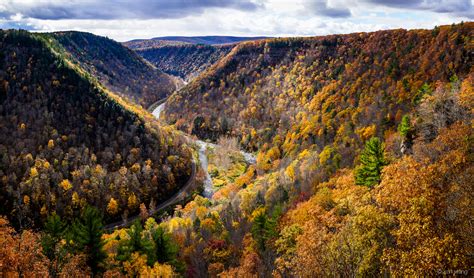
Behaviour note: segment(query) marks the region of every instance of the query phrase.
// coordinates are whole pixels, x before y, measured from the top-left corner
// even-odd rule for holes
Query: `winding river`
[[[208,171],[208,160],[206,154],[206,149],[209,147],[216,147],[216,144],[208,143],[201,140],[195,140],[196,145],[199,147],[198,153],[198,157],[200,162],[200,166],[201,166],[205,174],[204,187],[203,196],[209,199],[211,199],[214,192],[214,188],[212,183],[212,179]],[[165,108],[166,102],[164,102],[157,106],[151,113],[158,119],[160,119],[161,114]],[[240,151],[247,163],[252,164],[256,164],[256,159],[253,154],[242,151]]]

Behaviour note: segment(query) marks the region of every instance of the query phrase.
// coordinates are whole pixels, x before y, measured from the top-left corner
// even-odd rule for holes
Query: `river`
[[[209,147],[217,147],[217,145],[212,143],[208,143],[201,140],[195,140],[196,145],[199,147],[198,154],[199,161],[202,168],[205,174],[204,187],[203,196],[209,199],[211,199],[214,192],[214,188],[212,183],[212,179],[208,171],[208,161],[206,153],[206,149]],[[165,108],[166,102],[164,102],[157,106],[152,112],[153,116],[160,120],[161,114]],[[240,151],[247,163],[252,164],[256,164],[256,159],[253,154],[242,151]]]

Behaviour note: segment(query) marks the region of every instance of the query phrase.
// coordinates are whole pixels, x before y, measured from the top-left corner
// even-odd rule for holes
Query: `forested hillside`
[[[138,55],[121,44],[110,39],[88,33],[70,31],[72,32],[59,32],[48,34],[60,43],[70,55],[70,59],[78,62],[82,68],[86,69],[90,74],[94,76],[109,89],[122,95],[132,100],[146,108],[155,102],[165,98],[169,95],[177,88],[173,78],[156,69],[145,61]]]
[[[473,238],[474,146],[474,78],[473,47],[474,23],[463,23],[426,30],[394,30],[308,38],[290,38],[241,43],[167,100],[163,115],[172,126],[162,128],[140,109],[124,102],[77,72],[82,70],[53,55],[45,42],[23,32],[3,33],[0,48],[0,86],[0,173],[5,210],[14,226],[26,226],[31,216],[45,223],[40,233],[26,229],[15,231],[7,219],[0,216],[0,259],[4,272],[11,275],[72,277],[84,275],[140,277],[419,277],[471,275],[474,250]],[[136,211],[138,203],[150,201],[150,195],[172,191],[186,175],[189,151],[172,128],[177,128],[200,138],[216,141],[216,145],[204,145],[207,168],[212,184],[211,196],[197,194],[158,219],[149,216],[147,203],[140,205],[140,218],[132,226],[103,234],[103,220],[110,220],[125,211]],[[250,163],[242,155],[238,145],[257,155],[256,163]],[[88,202],[101,210],[87,207]]]
[[[230,52],[235,45],[229,45],[215,46],[209,45],[187,44],[171,45],[167,44],[159,46],[133,48],[138,54],[164,72],[173,75],[178,76],[188,81],[192,79],[211,66],[220,59]]]
[[[69,54],[56,52],[61,48],[47,37],[20,31],[0,31],[0,198],[1,205],[0,214],[7,215],[17,228],[35,227],[54,212],[66,219],[74,219],[88,204],[105,212],[105,221],[120,220],[122,214],[137,214],[141,203],[148,205],[151,201],[156,203],[168,197],[187,181],[191,173],[191,153],[181,137],[168,128],[162,128],[142,108],[128,103],[104,88],[91,76],[68,59]]]
[[[231,53],[170,99],[165,111],[168,122],[176,123],[179,128],[203,138],[217,139],[221,135],[230,134],[241,138],[241,144],[249,150],[256,150],[273,142],[283,156],[300,148],[314,147],[321,148],[334,142],[343,142],[341,151],[362,146],[365,139],[373,135],[381,136],[398,123],[403,115],[411,110],[429,88],[434,89],[437,81],[446,81],[455,74],[462,78],[471,71],[472,63],[472,22],[461,25],[448,26],[431,30],[397,30],[308,38],[289,38],[240,43]]]
[[[156,48],[166,46],[178,46],[187,45],[191,43],[176,41],[172,41],[153,39],[139,39],[137,40],[133,40],[121,43],[125,46],[133,50],[141,50],[149,48]]]
[[[215,45],[234,44],[245,41],[253,41],[267,38],[269,37],[246,37],[224,36],[167,36],[163,37],[158,37],[150,39],[139,39],[128,41],[123,44],[133,49],[148,47],[154,47],[161,46],[166,44],[171,45],[196,44],[205,45]]]
[[[280,39],[241,44],[216,65],[169,99],[165,111],[166,117],[179,128],[203,138],[218,139],[224,135],[238,137],[242,146],[257,152],[257,164],[246,168],[240,176],[222,180],[210,201],[199,196],[182,208],[177,208],[174,217],[163,223],[180,247],[179,259],[186,263],[186,274],[231,277],[332,277],[336,273],[342,277],[421,276],[468,274],[473,252],[472,235],[473,180],[474,176],[473,141],[474,84],[472,53],[473,22],[425,30],[397,30],[310,38]],[[232,176],[234,167],[230,167],[227,173],[219,171],[218,176]]]
[[[226,55],[234,48],[237,43],[264,39],[266,37],[242,37],[220,36],[186,37],[181,37],[161,37],[145,40],[133,40],[122,44],[135,51],[146,60],[150,62],[160,70],[171,75],[178,76],[186,81],[190,81]]]

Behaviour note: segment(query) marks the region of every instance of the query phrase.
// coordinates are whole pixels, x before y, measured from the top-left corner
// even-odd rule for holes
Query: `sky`
[[[122,0],[0,0],[0,29],[21,29],[40,32],[75,30],[89,32],[121,41],[150,38],[162,36],[191,36],[214,35],[251,36],[309,36],[374,31],[384,29],[406,28],[404,29],[431,28],[435,26],[474,20],[474,0],[132,0],[128,1]]]

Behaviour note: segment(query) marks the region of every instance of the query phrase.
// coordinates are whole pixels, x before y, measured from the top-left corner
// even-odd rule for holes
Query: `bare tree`
[[[215,147],[216,163],[217,165],[227,170],[231,165],[232,161],[231,162],[230,154],[235,153],[239,151],[238,142],[236,138],[234,137],[223,136],[219,138],[218,143],[219,147]]]
[[[431,141],[437,136],[439,130],[459,121],[466,119],[466,111],[459,103],[459,86],[453,84],[450,91],[441,86],[436,89],[433,95],[424,98],[418,108],[418,113],[422,121],[418,126],[418,130],[422,140]]]

